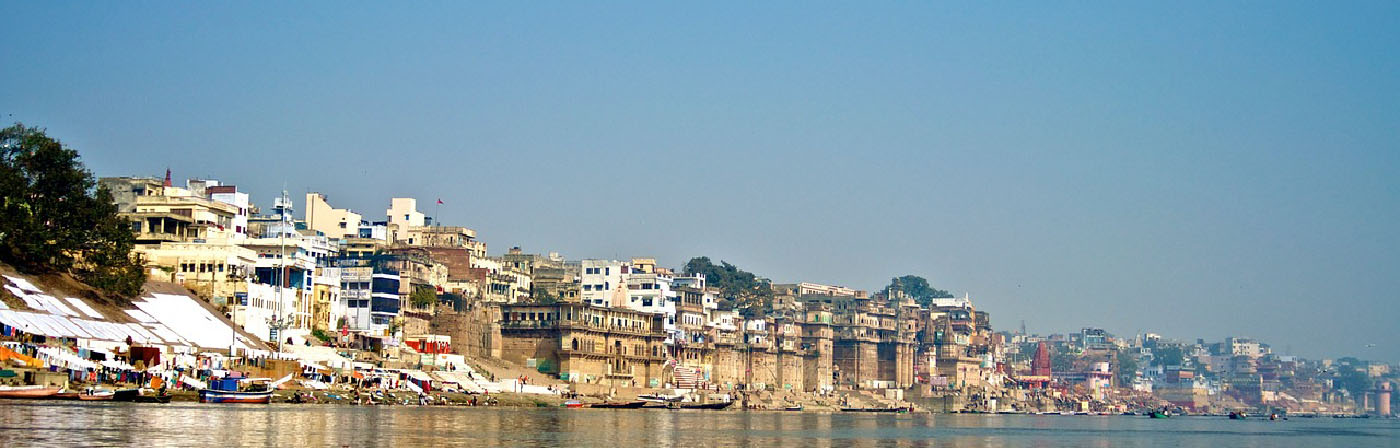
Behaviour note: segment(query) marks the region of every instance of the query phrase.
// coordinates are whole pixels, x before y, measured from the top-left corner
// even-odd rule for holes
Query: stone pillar
[[[1391,384],[1387,381],[1378,384],[1377,393],[1377,413],[1380,417],[1387,418],[1391,416],[1391,409],[1390,405],[1391,397]]]

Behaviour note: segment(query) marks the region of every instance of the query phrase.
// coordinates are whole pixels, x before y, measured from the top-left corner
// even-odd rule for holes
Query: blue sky
[[[1048,333],[1099,325],[1122,335],[1148,330],[1177,338],[1255,336],[1297,355],[1400,359],[1395,320],[1400,316],[1400,181],[1400,26],[1396,2],[1318,2],[716,3],[697,6],[646,3],[396,4],[321,2],[242,4],[4,2],[4,68],[0,70],[0,118],[43,127],[78,150],[97,175],[160,175],[168,165],[178,177],[213,177],[237,184],[265,206],[283,185],[295,195],[314,190],[367,215],[381,215],[392,195],[444,200],[443,220],[476,228],[495,254],[517,244],[532,252],[559,251],[573,259],[652,256],[673,267],[698,254],[729,261],[778,281],[812,281],[875,289],[900,274],[921,274],[941,288],[970,293],[998,327]]]

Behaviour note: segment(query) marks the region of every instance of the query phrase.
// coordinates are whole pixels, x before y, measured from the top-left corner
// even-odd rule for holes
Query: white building
[[[417,210],[415,198],[392,198],[390,207],[386,211],[388,219],[389,242],[407,241],[409,228],[426,226],[426,216]]]
[[[620,303],[624,301],[623,297],[616,298],[618,285],[624,284],[623,275],[628,263],[612,260],[583,260],[581,264],[580,285],[580,297],[582,302],[593,306],[606,307],[614,303]],[[625,288],[622,296],[626,296]]]
[[[236,186],[222,184],[216,180],[192,180],[187,180],[187,189],[198,195],[206,197],[213,201],[230,205],[237,208],[237,212],[233,217],[229,230],[233,233],[229,237],[235,241],[240,241],[247,237],[249,211],[251,203],[248,193],[239,192]]]

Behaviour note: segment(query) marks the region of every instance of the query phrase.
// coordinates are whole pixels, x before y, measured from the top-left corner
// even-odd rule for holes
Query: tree
[[[1359,364],[1348,363],[1340,366],[1337,379],[1334,383],[1336,388],[1346,390],[1354,396],[1359,396],[1374,388],[1374,382],[1368,375],[1365,369],[1359,368]]]
[[[1075,363],[1078,358],[1074,353],[1061,352],[1057,350],[1053,355],[1052,353],[1051,361],[1052,371],[1059,372],[1069,372],[1076,371]]]
[[[538,286],[532,286],[531,291],[531,298],[533,303],[542,304],[553,304],[561,302],[560,297],[551,293],[548,289]]]
[[[714,265],[707,256],[691,258],[682,269],[687,275],[704,274],[707,285],[719,289],[722,303],[748,314],[757,312],[767,308],[771,303],[773,295],[771,285],[768,281],[727,262],[721,261],[720,265]]]
[[[1179,346],[1163,346],[1159,345],[1153,352],[1154,357],[1153,361],[1153,365],[1168,366],[1181,366],[1184,361],[1184,356],[1183,349]]]
[[[437,300],[436,291],[431,287],[418,287],[411,292],[409,298],[411,303],[414,307],[422,309],[431,307]]]
[[[97,187],[94,177],[82,164],[76,151],[47,136],[43,130],[18,124],[0,131],[0,217],[0,258],[27,272],[70,272],[102,291],[128,296],[139,294],[147,273],[130,255],[134,240],[128,224],[118,217],[110,192]]]
[[[1131,385],[1136,376],[1136,372],[1138,368],[1138,362],[1136,357],[1131,353],[1126,350],[1119,349],[1116,355],[1117,364],[1116,374],[1119,386],[1123,387]]]
[[[950,298],[954,297],[950,292],[943,290],[931,287],[929,283],[925,278],[914,275],[905,275],[900,277],[892,278],[890,285],[886,287],[887,291],[899,291],[912,298],[918,303],[924,306],[928,306],[932,303],[932,299],[941,298]]]

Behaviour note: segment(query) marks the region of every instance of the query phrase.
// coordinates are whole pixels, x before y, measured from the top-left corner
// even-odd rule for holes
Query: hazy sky
[[[1400,2],[809,2],[676,6],[672,2],[388,5],[340,2],[246,5],[17,2],[0,3],[0,117],[42,127],[78,150],[98,176],[163,175],[216,178],[236,184],[266,208],[283,185],[298,197],[310,189],[378,220],[392,196],[415,196],[428,214],[439,196],[446,223],[474,227],[495,254],[517,244],[532,252],[559,251],[572,259],[652,256],[674,268],[697,254],[725,260],[780,282],[813,281],[876,290],[897,274],[917,273],[991,311],[995,327],[1049,333],[1099,325],[1121,335],[1151,330],[1174,338],[1253,336],[1298,355],[1400,359],[1400,180]]]

